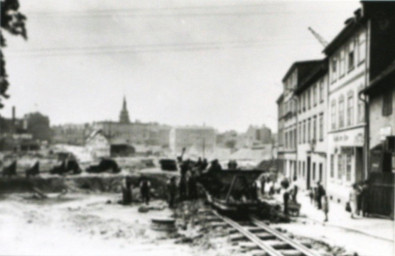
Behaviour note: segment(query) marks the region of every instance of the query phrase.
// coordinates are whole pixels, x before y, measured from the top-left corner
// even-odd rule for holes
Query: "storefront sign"
[[[347,141],[348,140],[348,136],[346,135],[336,135],[335,137],[334,135],[334,140],[335,142],[342,141]]]

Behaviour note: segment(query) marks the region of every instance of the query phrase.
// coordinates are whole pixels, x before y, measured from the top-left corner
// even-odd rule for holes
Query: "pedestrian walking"
[[[146,180],[148,179],[143,179],[140,184],[140,189],[141,197],[143,201],[146,205],[149,205],[150,197],[150,188],[151,186],[150,181]]]
[[[325,222],[329,221],[328,220],[329,207],[329,203],[328,196],[325,195],[324,197],[323,206],[323,211],[325,215],[324,223]]]
[[[355,182],[352,186],[352,188],[349,195],[349,204],[351,208],[351,218],[354,218],[356,214],[357,216],[358,206],[358,202],[357,202],[359,194],[359,190],[357,185]]]
[[[317,195],[316,197],[317,201],[317,205],[318,209],[322,209],[322,196],[323,198],[326,194],[326,192],[324,188],[318,180],[317,185]]]

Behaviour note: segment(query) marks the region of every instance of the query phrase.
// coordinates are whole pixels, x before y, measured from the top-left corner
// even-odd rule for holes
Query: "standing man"
[[[171,177],[167,184],[168,196],[168,200],[169,208],[174,208],[176,194],[177,188],[176,181],[176,177]]]
[[[146,205],[149,205],[150,197],[150,185],[151,187],[150,180],[149,182],[146,178],[142,178],[144,179],[140,182],[140,189],[141,195],[143,202],[145,202]]]
[[[318,209],[322,209],[322,197],[326,195],[326,192],[324,188],[321,184],[320,181],[317,181],[317,205]]]

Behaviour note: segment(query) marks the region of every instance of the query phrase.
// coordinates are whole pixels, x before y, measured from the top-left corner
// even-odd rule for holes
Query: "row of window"
[[[285,140],[285,148],[290,149],[296,149],[296,130],[295,128],[288,131],[284,132]]]
[[[350,154],[345,154],[333,155],[333,153],[330,157],[330,177],[334,179],[343,180],[345,175],[346,181],[351,182],[352,164],[352,155]],[[337,174],[335,177],[335,173]]]
[[[299,100],[299,105],[298,109],[299,113],[304,112],[319,104],[324,102],[324,79],[321,79],[321,80],[306,90],[300,95]]]
[[[290,163],[294,168],[291,167],[290,170],[293,170],[293,173],[290,173],[291,177],[296,178],[300,177],[305,178],[307,178],[307,168],[309,168],[306,161],[290,161]],[[318,181],[322,182],[323,178],[323,164],[321,163],[311,162],[310,171],[311,175],[309,175],[310,181]],[[298,163],[297,170],[296,172],[296,163]]]
[[[323,141],[324,135],[324,117],[323,113],[318,114],[320,115],[315,115],[311,118],[301,121],[298,124],[298,143],[301,144],[305,143],[316,142],[318,137],[319,141]]]
[[[336,54],[332,56],[331,61],[331,83],[335,82],[338,78],[342,78],[346,73],[351,71],[355,68],[356,62],[361,63],[365,60],[366,56],[366,31],[362,31],[354,37],[350,39],[350,41],[341,48]]]
[[[331,126],[332,130],[339,129],[355,125],[356,123],[360,123],[364,121],[364,104],[361,100],[355,99],[356,97],[354,90],[350,90],[346,95],[341,94],[337,100],[333,99],[331,102]],[[355,123],[354,107],[357,100],[357,119]]]
[[[313,141],[316,142],[317,138],[321,141],[323,141],[324,135],[324,114],[320,113],[319,115],[315,115],[312,117],[305,120],[300,121],[297,126],[290,129],[284,132],[285,148],[295,149],[297,144],[309,143]]]

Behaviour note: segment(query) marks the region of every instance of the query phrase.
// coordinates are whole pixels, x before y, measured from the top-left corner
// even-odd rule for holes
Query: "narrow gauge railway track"
[[[238,246],[245,252],[248,252],[248,254],[256,256],[317,256],[321,255],[313,251],[303,244],[293,239],[270,227],[253,216],[250,216],[248,221],[236,221],[221,215],[215,211],[211,212],[215,215],[211,217],[212,225],[221,226],[225,223],[232,228],[230,231],[230,241],[238,242]],[[223,221],[221,222],[216,221],[215,219]]]

